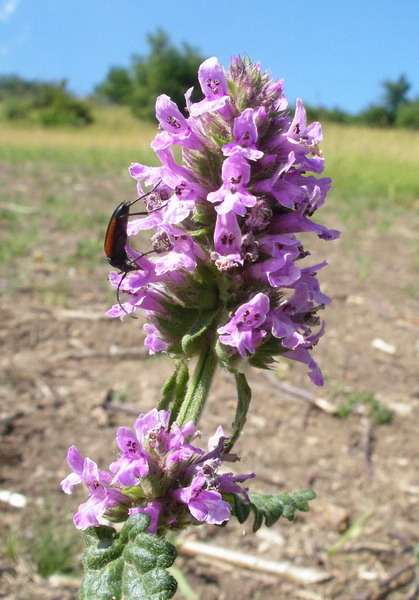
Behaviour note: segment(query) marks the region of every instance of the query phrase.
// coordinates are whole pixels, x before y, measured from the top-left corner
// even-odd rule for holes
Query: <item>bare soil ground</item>
[[[324,581],[311,584],[286,575],[280,577],[229,565],[224,561],[182,556],[176,562],[201,600],[262,600],[266,599],[345,600],[413,599],[419,596],[412,548],[419,540],[417,513],[419,498],[418,436],[417,429],[419,394],[417,375],[419,328],[417,302],[412,291],[414,279],[414,227],[410,215],[397,215],[389,227],[378,227],[382,215],[369,214],[361,227],[344,227],[342,240],[328,244],[310,239],[314,260],[326,258],[331,265],[320,274],[324,289],[334,300],[326,312],[327,330],[315,353],[328,382],[322,390],[314,389],[301,365],[279,364],[277,379],[307,390],[337,406],[347,399],[347,394],[369,393],[395,413],[391,424],[375,425],[362,405],[345,420],[317,408],[304,400],[279,390],[273,378],[255,370],[248,375],[254,396],[244,436],[236,447],[242,458],[238,470],[258,474],[251,488],[274,493],[312,487],[318,495],[309,513],[300,513],[293,523],[283,520],[254,536],[250,522],[240,525],[232,520],[226,528],[202,527],[186,532],[186,538],[276,561],[289,561],[300,568],[310,567],[327,574]],[[103,317],[109,303],[105,262],[101,255],[88,267],[85,262],[68,265],[66,258],[73,252],[79,239],[94,235],[87,228],[63,231],[47,213],[39,222],[42,229],[35,248],[16,262],[3,265],[0,333],[2,381],[0,419],[0,489],[18,492],[27,497],[27,508],[16,508],[2,501],[3,541],[0,553],[0,597],[10,600],[75,600],[76,590],[70,579],[40,577],[23,549],[14,560],[9,549],[16,527],[29,545],[37,534],[36,515],[43,515],[48,501],[58,522],[72,528],[71,517],[84,496],[82,489],[67,499],[58,486],[68,471],[65,456],[71,443],[105,467],[116,455],[114,440],[116,426],[131,426],[135,418],[128,411],[144,412],[156,405],[161,387],[170,373],[171,362],[164,357],[148,358],[142,350],[142,321],[129,319],[122,322]],[[56,195],[88,218],[97,210],[107,213],[122,199],[121,179],[106,177],[96,181],[80,175],[72,177],[52,169],[28,170],[22,179],[16,166],[6,172],[5,190],[22,194],[22,203],[39,208],[47,196]],[[204,438],[220,423],[228,430],[234,414],[234,386],[228,375],[219,372],[201,424]],[[360,517],[363,522],[335,553],[326,553]],[[376,337],[395,347],[391,355],[371,345]],[[336,216],[326,213],[327,225],[339,226]]]

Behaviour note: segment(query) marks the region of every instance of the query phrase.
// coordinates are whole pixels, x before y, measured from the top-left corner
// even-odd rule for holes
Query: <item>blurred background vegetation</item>
[[[2,120],[38,123],[45,127],[58,126],[82,127],[92,124],[95,118],[95,110],[98,106],[109,105],[126,106],[137,119],[155,122],[155,97],[165,92],[183,109],[185,102],[183,92],[194,85],[197,94],[197,69],[205,57],[195,48],[184,42],[180,49],[174,46],[166,32],[159,28],[156,33],[148,35],[149,52],[147,56],[134,55],[129,66],[111,66],[104,80],[94,89],[89,97],[82,99],[77,98],[69,91],[65,79],[58,82],[29,81],[12,74],[0,75],[0,114]],[[395,80],[383,81],[381,96],[356,115],[348,113],[338,107],[306,106],[309,119],[348,125],[364,125],[383,128],[398,127],[419,129],[419,98],[410,98],[409,93],[411,86],[406,75],[402,74]]]

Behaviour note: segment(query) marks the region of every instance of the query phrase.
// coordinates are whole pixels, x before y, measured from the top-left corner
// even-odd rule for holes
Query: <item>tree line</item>
[[[372,103],[358,114],[352,115],[337,107],[331,109],[323,107],[306,106],[309,120],[316,120],[334,122],[346,124],[358,124],[379,127],[405,127],[415,129],[419,129],[419,97],[410,99],[408,94],[411,88],[411,84],[407,79],[405,75],[400,75],[396,81],[387,80],[381,83],[383,90],[381,98],[377,101]]]
[[[103,81],[97,85],[88,100],[81,100],[69,91],[65,80],[55,83],[24,80],[16,75],[0,75],[0,100],[2,117],[9,120],[26,119],[35,120],[47,126],[58,125],[84,126],[94,121],[92,107],[96,103],[127,105],[138,119],[155,121],[155,99],[157,95],[164,93],[170,96],[180,107],[184,106],[184,91],[190,87],[198,88],[197,71],[200,64],[205,58],[197,49],[184,42],[179,49],[172,44],[170,38],[161,28],[156,33],[147,35],[149,51],[146,56],[133,55],[129,66],[111,66]],[[405,75],[400,75],[396,81],[388,80],[381,83],[383,90],[381,98],[356,115],[350,114],[339,108],[306,105],[309,119],[347,124],[360,124],[379,127],[404,127],[419,129],[419,97],[409,98],[411,85]]]

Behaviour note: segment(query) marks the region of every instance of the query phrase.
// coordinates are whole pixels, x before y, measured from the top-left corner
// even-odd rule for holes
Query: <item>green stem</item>
[[[206,401],[217,365],[217,357],[210,341],[202,347],[195,370],[192,377],[189,382],[188,389],[176,420],[179,425],[183,425],[191,421],[198,423]]]
[[[173,373],[167,381],[162,390],[162,395],[158,405],[158,410],[171,410],[171,422],[175,421],[185,396],[189,375],[187,362],[184,360],[178,360]]]
[[[225,451],[230,451],[239,437],[243,429],[246,422],[248,409],[251,401],[251,390],[243,373],[235,373],[236,389],[237,389],[238,399],[234,423],[233,424],[233,428],[232,435],[224,445]]]

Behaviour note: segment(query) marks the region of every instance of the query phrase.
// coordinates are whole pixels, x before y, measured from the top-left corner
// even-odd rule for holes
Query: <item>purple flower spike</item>
[[[235,153],[239,153],[244,157],[253,161],[262,158],[264,154],[262,151],[256,149],[256,144],[258,136],[256,122],[255,110],[249,108],[243,111],[241,115],[235,119],[233,127],[233,132],[235,139],[233,143],[222,146],[222,151],[225,156],[230,156]]]
[[[302,99],[297,99],[294,116],[289,116],[283,80],[271,80],[270,75],[248,58],[234,57],[226,71],[214,56],[199,66],[198,79],[204,98],[196,103],[192,102],[193,87],[185,92],[187,118],[165,93],[156,99],[156,113],[161,129],[151,145],[162,165],[151,167],[132,162],[130,169],[147,212],[144,216],[129,218],[126,230],[130,240],[124,247],[134,272],[112,273],[109,282],[119,289],[120,304],[115,304],[107,314],[121,319],[142,308],[147,318],[145,344],[151,353],[164,352],[176,359],[187,360],[200,352],[199,344],[185,344],[196,324],[210,313],[215,315],[210,327],[219,330],[219,343],[229,346],[222,354],[223,366],[234,371],[239,367],[241,357],[260,367],[269,367],[277,355],[308,364],[312,380],[318,383],[322,379],[310,355],[316,332],[322,331],[317,312],[331,301],[321,290],[309,260],[310,250],[303,247],[300,232],[314,232],[320,239],[335,240],[340,233],[313,220],[313,215],[325,202],[332,180],[322,176],[324,161],[319,145],[323,136],[320,122],[309,123]],[[242,307],[252,306],[256,299],[264,297],[268,308],[261,305],[264,321],[245,325],[240,322]],[[149,248],[141,255],[131,237],[151,230]],[[184,455],[182,450],[172,452],[172,467]],[[230,322],[224,322],[225,306],[230,312]]]
[[[208,442],[209,451],[205,454],[203,449],[191,445],[190,441],[201,435],[192,421],[180,427],[175,421],[170,427],[170,411],[154,409],[139,416],[134,425],[135,433],[126,427],[119,427],[117,434],[117,443],[123,455],[109,467],[114,477],[105,471],[101,471],[92,460],[83,458],[73,445],[68,452],[68,461],[74,472],[63,480],[61,484],[65,493],[71,493],[75,484],[84,482],[89,493],[88,501],[80,505],[74,519],[75,526],[81,529],[99,525],[102,518],[123,519],[140,512],[150,515],[151,521],[148,531],[155,534],[166,529],[184,527],[197,521],[220,525],[230,517],[231,507],[222,497],[221,492],[240,495],[248,502],[247,491],[238,484],[255,476],[249,475],[218,474],[218,469],[224,461],[239,460],[236,455],[225,453],[223,446],[226,438],[220,426]]]
[[[258,329],[264,322],[269,309],[270,302],[268,296],[262,293],[258,293],[254,298],[247,303],[242,305],[235,313],[232,319],[224,326],[216,330],[220,335],[220,342],[237,348],[242,358],[246,358],[246,350],[252,354],[255,352],[255,348],[263,339],[267,334],[266,330],[262,330]]]
[[[250,165],[240,154],[235,153],[224,161],[222,169],[222,173],[223,185],[215,192],[208,193],[207,199],[209,202],[218,203],[215,209],[219,214],[225,214],[229,212],[233,212],[244,217],[246,213],[246,207],[253,207],[256,203],[256,197],[248,192],[246,186],[250,179]]]

